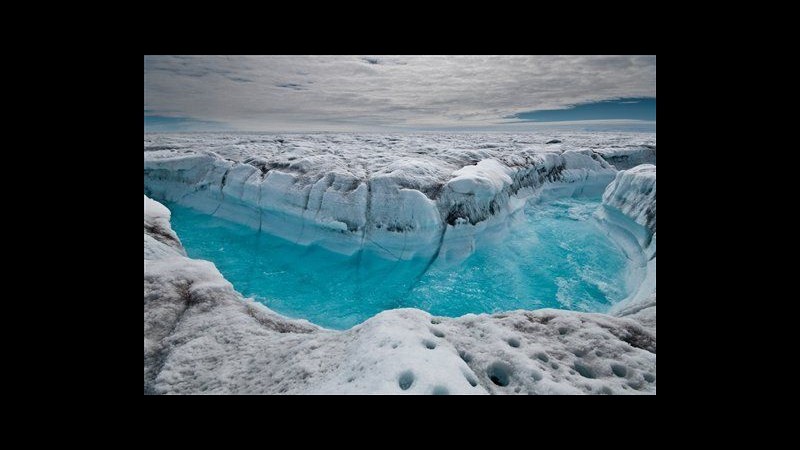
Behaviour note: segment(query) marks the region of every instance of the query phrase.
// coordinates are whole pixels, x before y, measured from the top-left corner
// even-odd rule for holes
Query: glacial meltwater
[[[627,295],[625,283],[626,257],[609,239],[591,214],[600,204],[599,198],[567,198],[538,204],[529,204],[511,226],[508,236],[500,242],[478,248],[475,253],[457,265],[429,264],[429,260],[390,261],[365,251],[347,257],[315,246],[303,246],[174,204],[166,204],[172,212],[171,222],[190,257],[212,261],[238,291],[289,317],[307,319],[326,328],[345,329],[360,323],[383,310],[408,307],[420,308],[435,315],[458,316],[468,313],[490,313],[519,309],[555,308],[585,311],[604,311]]]

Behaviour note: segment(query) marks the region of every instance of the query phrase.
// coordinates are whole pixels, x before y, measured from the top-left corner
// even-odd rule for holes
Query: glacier
[[[561,142],[547,145],[553,135],[538,137],[528,134],[312,135],[160,134],[145,136],[145,393],[364,393],[473,394],[497,393],[564,394],[593,393],[598,394],[655,393],[655,136],[650,134],[569,133],[556,136]],[[316,244],[345,255],[368,250],[389,259],[428,258],[455,264],[507,232],[510,217],[531,201],[602,193],[604,206],[595,214],[631,261],[629,277],[632,295],[605,314],[545,309],[445,318],[411,308],[385,311],[346,331],[326,330],[303,320],[287,319],[235,291],[210,262],[190,259],[169,224],[169,210],[151,198],[173,202],[305,245]]]

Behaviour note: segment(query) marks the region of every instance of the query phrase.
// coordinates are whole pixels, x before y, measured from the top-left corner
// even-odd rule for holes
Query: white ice
[[[545,145],[546,140],[524,135],[424,135],[420,136],[296,135],[214,135],[148,135],[145,144],[145,186],[148,193],[304,243],[316,242],[346,253],[371,245],[397,258],[448,252],[448,243],[480,240],[476,232],[503,226],[503,219],[530,198],[606,191],[598,216],[612,237],[639,263],[629,276],[639,290],[607,315],[554,310],[521,311],[447,318],[412,309],[388,310],[347,331],[324,330],[303,320],[290,320],[237,293],[210,262],[187,258],[178,238],[169,226],[169,210],[145,196],[145,393],[254,393],[525,394],[635,394],[656,392],[655,223],[655,166],[640,166],[620,173],[601,156],[605,147],[647,148],[656,144],[646,135],[606,136],[599,134],[560,135],[561,144]]]

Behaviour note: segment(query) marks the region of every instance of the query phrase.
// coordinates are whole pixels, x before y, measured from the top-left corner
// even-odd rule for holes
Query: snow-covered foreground
[[[479,242],[489,224],[496,226],[526,197],[546,195],[574,195],[584,189],[605,189],[601,219],[638,268],[630,276],[645,281],[637,292],[608,315],[547,309],[445,318],[414,309],[388,310],[347,331],[324,330],[307,322],[287,319],[238,294],[210,262],[189,259],[169,224],[169,210],[145,196],[145,393],[395,393],[442,394],[527,393],[537,394],[576,393],[611,394],[656,393],[655,218],[655,166],[641,166],[619,173],[604,160],[602,149],[565,149],[531,143],[510,146],[513,136],[490,136],[507,142],[468,151],[460,148],[444,136],[419,138],[433,143],[413,157],[410,138],[392,155],[372,154],[372,160],[346,148],[364,137],[343,136],[351,141],[305,151],[296,146],[269,154],[259,143],[265,169],[258,168],[248,144],[210,142],[213,154],[197,150],[196,137],[153,136],[145,156],[145,185],[148,193],[185,204],[243,221],[238,213],[250,210],[262,225],[278,220],[316,229],[315,238],[343,251],[372,239],[391,246],[393,232],[416,244],[393,246],[402,255],[424,251],[431,244],[447,254],[448,250],[434,239],[415,243],[432,231],[464,238],[460,242]],[[621,147],[634,156],[649,152],[654,144],[630,138]],[[348,216],[356,221],[337,231],[341,245],[321,225]],[[192,148],[154,149],[158,146],[180,146],[181,139],[193,140]],[[366,209],[360,211],[358,189],[366,189]],[[307,191],[308,203],[293,210],[291,205]],[[426,194],[426,188],[441,183],[436,193]],[[273,141],[279,137],[263,136],[253,138]],[[351,177],[350,181],[337,184],[338,177]],[[471,151],[477,161],[463,159]],[[216,136],[220,142],[232,137]],[[315,136],[299,139],[306,143]]]

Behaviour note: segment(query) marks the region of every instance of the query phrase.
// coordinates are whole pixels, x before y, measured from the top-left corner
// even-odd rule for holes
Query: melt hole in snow
[[[513,372],[513,368],[508,364],[504,362],[498,361],[493,363],[488,367],[487,374],[491,381],[495,384],[503,387],[508,385],[510,377]]]
[[[611,366],[612,371],[616,376],[621,377],[625,377],[627,374],[627,369],[624,365],[617,363],[612,363]]]
[[[575,370],[583,377],[592,379],[596,377],[594,370],[590,367],[584,364],[579,362],[575,362],[574,365]]]
[[[442,386],[437,386],[433,388],[432,395],[449,395],[449,391],[446,387]]]
[[[403,390],[408,390],[412,385],[415,380],[415,377],[412,371],[408,370],[402,372],[398,378],[398,383],[399,387]]]

